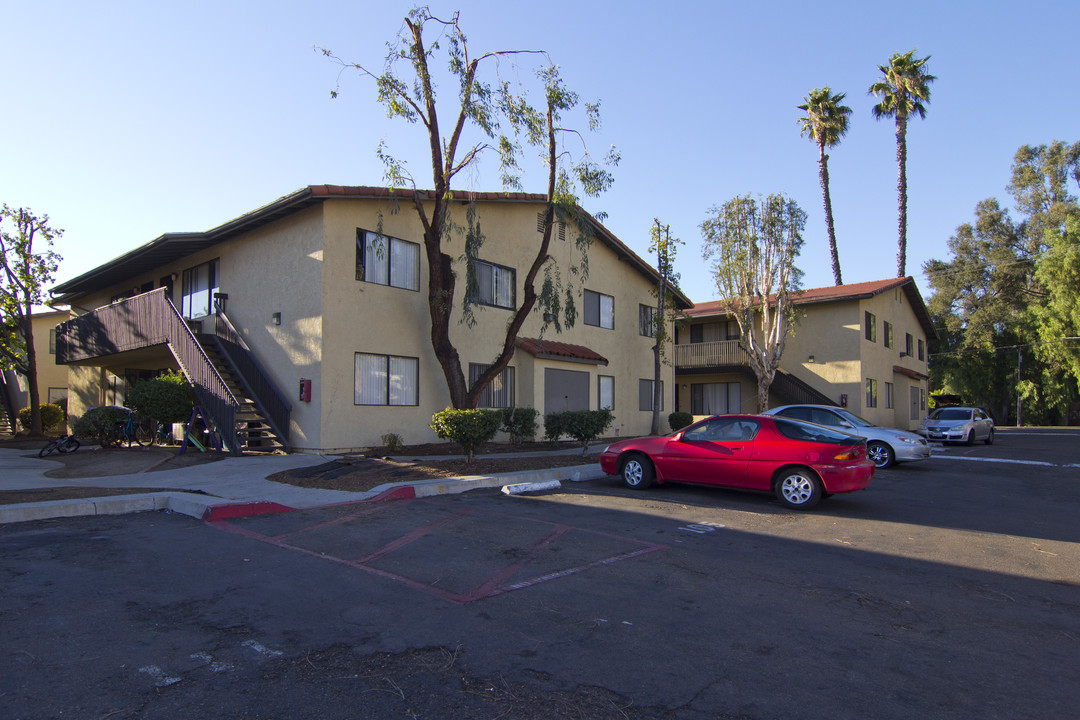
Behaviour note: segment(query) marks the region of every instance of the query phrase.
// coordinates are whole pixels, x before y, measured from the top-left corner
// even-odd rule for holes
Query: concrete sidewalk
[[[597,464],[592,464],[535,471],[386,484],[362,493],[303,488],[265,480],[274,473],[330,462],[334,457],[301,454],[230,458],[211,463],[178,469],[91,478],[50,478],[43,473],[61,466],[59,462],[27,456],[32,451],[0,448],[0,491],[58,487],[163,488],[162,492],[5,505],[0,505],[0,524],[63,517],[157,510],[168,510],[207,520],[371,500],[378,498],[418,497],[465,492],[472,489],[498,487],[510,484],[569,480],[578,481],[602,477],[603,473]],[[177,492],[177,487],[190,492]]]

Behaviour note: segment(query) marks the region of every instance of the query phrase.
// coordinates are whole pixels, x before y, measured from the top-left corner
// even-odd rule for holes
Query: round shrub
[[[190,385],[180,372],[169,372],[158,377],[140,381],[134,386],[128,395],[126,404],[142,416],[147,417],[167,425],[188,420],[194,404],[194,396]]]
[[[430,427],[443,439],[449,440],[461,447],[467,457],[467,461],[471,462],[476,449],[494,437],[501,427],[503,420],[502,411],[492,410],[455,410],[449,408],[433,415]]]
[[[125,422],[129,414],[127,409],[114,406],[105,406],[90,409],[75,421],[71,432],[77,437],[89,440],[95,440],[103,447],[108,447],[118,439],[115,430],[116,424]]]
[[[672,431],[677,431],[692,424],[693,420],[693,417],[691,413],[676,411],[668,415],[668,422]]]
[[[42,403],[39,407],[43,432],[50,432],[59,428],[64,421],[66,416],[63,408],[59,405]],[[25,430],[29,430],[31,425],[31,407],[26,407],[19,411],[18,416],[20,423]]]

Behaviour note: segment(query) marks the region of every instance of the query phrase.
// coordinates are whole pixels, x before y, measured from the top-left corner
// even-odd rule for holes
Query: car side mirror
[[[854,427],[851,423],[845,420],[840,422],[840,426],[849,429],[853,429]]]

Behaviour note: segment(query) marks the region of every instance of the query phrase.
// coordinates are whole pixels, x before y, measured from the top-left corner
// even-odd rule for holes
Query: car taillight
[[[834,456],[834,460],[842,461],[857,460],[860,458],[861,454],[860,448],[856,447],[853,447]]]

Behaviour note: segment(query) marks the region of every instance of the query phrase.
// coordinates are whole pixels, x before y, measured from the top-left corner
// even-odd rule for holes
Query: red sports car
[[[771,492],[786,506],[796,509],[808,509],[815,506],[824,495],[861,490],[868,486],[875,471],[874,463],[868,458],[865,438],[815,424],[783,417],[752,415],[724,415],[707,418],[668,436],[631,439],[610,444],[600,456],[601,467],[608,474],[621,475],[628,488],[643,489],[657,482],[683,482]]]

